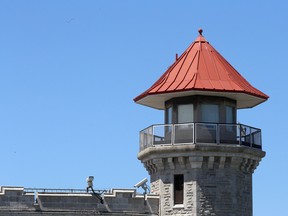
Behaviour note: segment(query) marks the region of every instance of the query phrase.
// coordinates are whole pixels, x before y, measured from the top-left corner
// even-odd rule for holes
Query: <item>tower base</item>
[[[252,216],[252,174],[258,165],[261,159],[265,156],[265,152],[259,149],[255,149],[241,146],[201,144],[195,144],[193,145],[157,146],[145,149],[139,153],[138,157],[142,162],[148,171],[151,177],[151,192],[160,195],[160,215],[181,215],[202,216],[206,215],[217,216]],[[180,187],[180,196],[176,180],[178,175],[183,176],[183,191]]]

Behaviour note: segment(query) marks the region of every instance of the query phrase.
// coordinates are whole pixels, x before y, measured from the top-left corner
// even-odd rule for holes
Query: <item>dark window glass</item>
[[[209,123],[218,123],[219,121],[219,106],[215,104],[203,104],[201,105],[202,117],[201,115],[202,122]]]
[[[183,105],[178,105],[178,123],[183,123],[192,122],[194,121],[193,114],[193,104],[187,104]]]
[[[174,205],[179,204],[183,204],[184,196],[184,176],[182,175],[174,175]]]
[[[234,120],[233,115],[233,107],[229,106],[227,106],[225,107],[226,111],[225,109],[226,113],[226,123],[230,123],[230,124],[234,123],[233,118]]]
[[[172,106],[168,108],[167,109],[166,120],[166,124],[172,124],[172,114],[173,114],[172,110]]]

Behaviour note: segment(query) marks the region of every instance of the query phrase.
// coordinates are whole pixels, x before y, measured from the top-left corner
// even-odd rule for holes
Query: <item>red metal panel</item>
[[[199,54],[198,50],[195,54],[190,56],[193,57],[191,62],[184,79],[181,83],[177,88],[177,90],[190,89],[192,89],[194,86],[195,82],[197,78],[198,64],[193,63],[199,61]]]
[[[175,80],[171,86],[169,87],[168,91],[175,90],[180,90],[182,89],[178,87],[183,83],[186,78],[188,74],[189,69],[193,61],[192,62],[186,61],[184,61],[188,58],[192,58],[193,60],[193,55],[195,59],[196,54],[195,50],[193,53],[193,51],[189,53],[188,54],[186,53],[180,57],[181,61],[181,62],[178,63],[181,64],[181,68],[178,69],[180,70],[177,74],[177,76]],[[184,71],[182,72],[180,71]]]
[[[174,93],[184,91],[202,90],[228,92],[235,92],[241,94],[244,92],[267,101],[268,96],[252,86],[220,55],[206,40],[199,31],[200,34],[197,38],[159,79],[146,91],[134,99],[136,102],[150,95],[169,93]]]

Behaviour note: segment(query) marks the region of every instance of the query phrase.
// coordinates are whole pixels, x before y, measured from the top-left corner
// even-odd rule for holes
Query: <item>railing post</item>
[[[237,124],[239,125],[239,144],[241,147],[242,143],[242,125],[241,124]]]
[[[252,144],[252,138],[251,127],[249,127],[249,133],[250,147],[254,146]]]
[[[196,129],[197,123],[194,123],[194,144],[196,144],[197,133]]]
[[[220,134],[219,125],[217,122],[216,127],[216,144],[220,144]]]
[[[144,142],[142,138],[142,131],[140,131],[139,134],[139,139],[140,147],[140,151],[143,150],[143,144]]]
[[[175,124],[170,124],[172,125],[171,136],[171,145],[174,145],[175,141],[175,135],[174,137],[175,131]]]
[[[262,150],[262,131],[260,129],[260,144]]]
[[[195,140],[196,135],[194,134],[196,134],[195,131],[195,123],[193,123],[193,142],[191,143],[195,144],[196,143]]]
[[[154,125],[152,125],[152,143],[151,143],[153,147],[154,145],[154,140],[155,139],[154,135],[155,137],[154,132]]]

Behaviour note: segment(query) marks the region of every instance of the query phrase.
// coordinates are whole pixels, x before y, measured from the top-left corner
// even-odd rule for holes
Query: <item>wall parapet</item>
[[[102,195],[104,203],[100,203],[100,200],[91,193],[80,190],[67,190],[61,189],[62,192],[58,192],[54,189],[40,190],[35,189],[34,191],[30,190],[25,191],[25,187],[14,187],[2,186],[0,189],[0,215],[40,215],[94,215],[92,214],[104,215],[158,215],[159,201],[159,196],[151,194],[145,195],[137,193],[135,189],[112,189],[103,193]]]

